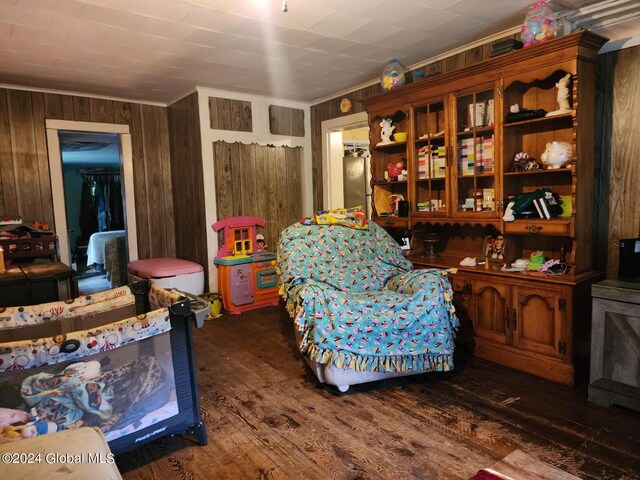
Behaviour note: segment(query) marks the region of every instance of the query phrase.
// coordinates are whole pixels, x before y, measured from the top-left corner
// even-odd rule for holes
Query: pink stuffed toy
[[[396,180],[398,177],[402,172],[404,168],[404,164],[401,162],[397,162],[396,164],[390,163],[387,166],[388,175],[390,180]]]
[[[5,408],[0,407],[0,425],[4,425],[8,426],[17,423],[26,423],[29,419],[29,414],[21,410]]]

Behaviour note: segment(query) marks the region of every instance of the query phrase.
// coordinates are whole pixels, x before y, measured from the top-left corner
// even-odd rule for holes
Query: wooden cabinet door
[[[478,280],[473,280],[471,286],[470,313],[473,324],[474,332],[475,336],[481,338],[504,344],[510,343],[510,332],[508,324],[507,307],[509,306],[508,297],[508,288],[504,283]]]
[[[454,93],[455,97],[452,106],[451,130],[453,134],[453,159],[451,173],[452,197],[449,201],[451,211],[454,217],[483,218],[497,218],[501,215],[496,200],[502,198],[499,179],[501,170],[499,159],[500,151],[500,115],[496,113],[502,111],[498,93],[499,82],[489,82],[470,89]]]
[[[561,290],[540,286],[526,285],[512,286],[512,312],[513,346],[528,351],[564,359],[566,355],[565,322],[565,314],[563,306],[565,302]]]

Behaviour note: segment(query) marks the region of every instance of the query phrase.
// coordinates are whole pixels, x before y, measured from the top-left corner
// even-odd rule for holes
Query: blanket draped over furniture
[[[289,312],[294,319],[300,340],[299,349],[308,361],[338,369],[362,372],[396,373],[405,374],[429,371],[447,371],[453,368],[454,335],[459,323],[454,311],[451,286],[445,271],[432,269],[414,270],[397,243],[380,227],[371,222],[368,229],[356,229],[338,225],[306,225],[298,223],[282,231],[278,248],[281,292]],[[340,390],[345,391],[349,385],[339,384]]]

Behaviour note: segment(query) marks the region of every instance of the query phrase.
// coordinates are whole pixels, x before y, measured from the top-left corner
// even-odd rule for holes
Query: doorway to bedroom
[[[123,125],[47,120],[47,137],[52,189],[54,201],[55,230],[58,236],[60,260],[77,271],[78,289],[81,294],[90,294],[127,284],[127,266],[130,260],[137,260],[137,246],[133,189],[131,140],[128,125]]]
[[[117,241],[120,236],[123,241],[125,232],[123,198],[121,179],[121,153],[117,134],[111,133],[76,132],[60,131],[59,135],[62,167],[68,242],[70,250],[72,268],[77,271],[78,288],[82,293],[87,294],[108,289],[120,282],[107,270],[106,249],[110,240]],[[122,245],[123,255],[126,260],[126,245]],[[118,278],[122,278],[122,274],[117,274]]]

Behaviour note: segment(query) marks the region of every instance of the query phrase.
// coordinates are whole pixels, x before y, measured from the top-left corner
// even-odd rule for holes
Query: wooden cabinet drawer
[[[409,223],[407,217],[375,217],[374,221],[379,225],[386,228],[390,227],[401,228],[408,228]]]
[[[455,275],[450,275],[450,280],[453,292],[458,293],[469,294],[469,280],[465,278],[458,277]]]
[[[554,235],[571,236],[572,232],[572,224],[571,219],[567,218],[565,219],[555,219],[551,220],[533,219],[528,219],[516,220],[512,222],[506,222],[504,225],[505,233],[510,234],[529,234]]]

